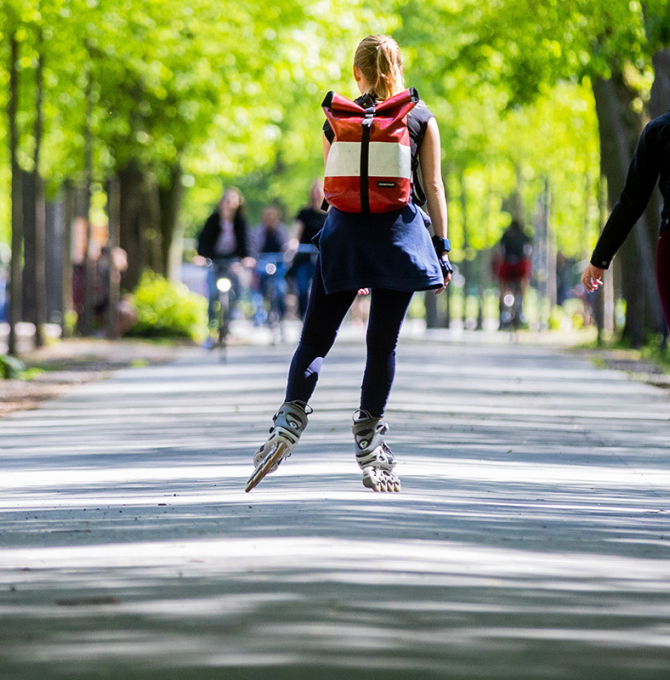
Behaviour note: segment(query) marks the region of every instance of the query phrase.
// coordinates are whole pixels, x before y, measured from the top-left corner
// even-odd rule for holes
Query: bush
[[[17,379],[21,377],[22,373],[26,368],[24,363],[20,360],[14,357],[0,354],[0,378],[7,379]]]
[[[189,338],[196,341],[202,340],[207,334],[207,301],[203,296],[193,293],[183,283],[175,284],[150,271],[146,270],[131,297],[131,302],[137,314],[137,320],[127,334],[138,337],[164,337]]]

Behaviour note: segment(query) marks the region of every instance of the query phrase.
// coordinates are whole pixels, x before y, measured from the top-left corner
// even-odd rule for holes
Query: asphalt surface
[[[253,451],[266,438],[271,416],[281,402],[292,346],[231,348],[225,364],[217,354],[194,349],[168,366],[122,370],[107,380],[84,385],[34,411],[13,414],[0,422],[0,676],[1,680],[125,678],[275,678],[626,679],[670,677],[670,400],[667,393],[553,348],[508,343],[505,336],[474,334],[456,339],[439,333],[401,342],[396,382],[386,417],[403,487],[401,494],[376,494],[362,487],[350,430],[362,373],[364,348],[359,339],[340,340],[326,362],[309,426],[293,456],[249,495],[243,492]]]

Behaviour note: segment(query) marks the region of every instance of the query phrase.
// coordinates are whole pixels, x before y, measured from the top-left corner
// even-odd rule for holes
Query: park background
[[[268,202],[281,205],[288,223],[306,201],[310,182],[322,173],[320,103],[328,89],[355,96],[351,67],[354,49],[362,36],[383,31],[396,37],[404,53],[406,84],[415,86],[439,120],[453,254],[459,273],[449,297],[425,296],[427,325],[447,326],[455,316],[472,326],[481,325],[482,309],[497,309],[489,253],[512,217],[520,218],[534,237],[535,322],[543,329],[584,323],[584,306],[558,308],[557,259],[568,258],[573,278],[588,259],[607,214],[623,187],[626,171],[643,125],[670,108],[670,9],[667,0],[526,0],[410,0],[230,1],[213,0],[1,0],[0,5],[0,145],[0,254],[16,304],[8,309],[10,352],[14,327],[21,321],[35,322],[39,344],[45,322],[60,323],[67,333],[75,326],[71,297],[73,257],[88,274],[87,304],[77,323],[80,334],[93,333],[91,304],[94,262],[106,240],[128,252],[128,267],[120,281],[121,291],[134,291],[146,269],[176,281],[196,235],[226,185],[242,189],[252,225]],[[599,331],[614,332],[634,347],[665,332],[653,275],[654,247],[659,225],[658,192],[607,274],[605,293],[596,297],[594,315]]]

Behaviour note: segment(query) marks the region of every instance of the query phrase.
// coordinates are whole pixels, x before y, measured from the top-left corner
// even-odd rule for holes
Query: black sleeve
[[[248,229],[248,225],[245,217],[238,211],[235,216],[234,221],[234,230],[236,241],[236,247],[235,256],[241,258],[249,257]]]
[[[598,268],[608,268],[611,261],[644,211],[657,182],[660,169],[659,147],[653,140],[655,127],[652,120],[645,128],[640,138],[632,161],[629,168],[623,192],[615,205],[592,254],[591,263]]]
[[[215,255],[214,251],[220,228],[218,212],[214,212],[208,219],[198,237],[197,251],[200,256],[212,259]]]

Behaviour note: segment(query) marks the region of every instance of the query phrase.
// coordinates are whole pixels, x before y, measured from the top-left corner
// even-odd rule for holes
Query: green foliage
[[[25,364],[20,360],[14,357],[0,354],[0,377],[4,379],[16,379],[20,378],[22,373],[26,368]]]
[[[532,225],[549,176],[553,226],[559,247],[568,256],[581,257],[591,249],[598,231],[597,184],[599,153],[595,107],[589,81],[620,67],[639,94],[636,107],[643,108],[652,82],[651,54],[670,43],[670,6],[667,0],[491,0],[217,0],[0,0],[0,33],[4,39],[10,26],[19,26],[21,87],[19,161],[29,171],[32,163],[35,76],[40,32],[44,35],[45,71],[45,133],[41,168],[53,195],[64,178],[77,178],[82,174],[87,81],[91,81],[95,176],[99,185],[132,160],[163,182],[177,162],[183,167],[184,202],[180,221],[188,237],[198,232],[225,184],[241,186],[254,222],[266,202],[277,201],[286,206],[288,221],[305,202],[312,179],[322,173],[320,104],[326,91],[334,89],[353,97],[356,92],[350,69],[357,42],[368,33],[391,32],[403,47],[407,83],[416,86],[437,117],[441,131],[454,261],[473,255],[464,251],[464,223],[468,225],[469,250],[483,250],[495,243],[511,217],[510,197],[519,195],[527,224]],[[9,174],[5,155],[0,165],[0,240],[9,240]],[[7,45],[2,40],[0,58],[0,109],[7,105]],[[0,119],[0,143],[6,143],[6,119]]]
[[[207,330],[207,302],[205,298],[192,292],[183,284],[174,284],[153,272],[147,271],[143,275],[139,284],[132,294],[131,302],[137,314],[137,321],[127,335],[145,337],[169,337],[186,338],[199,341],[205,337]]]

